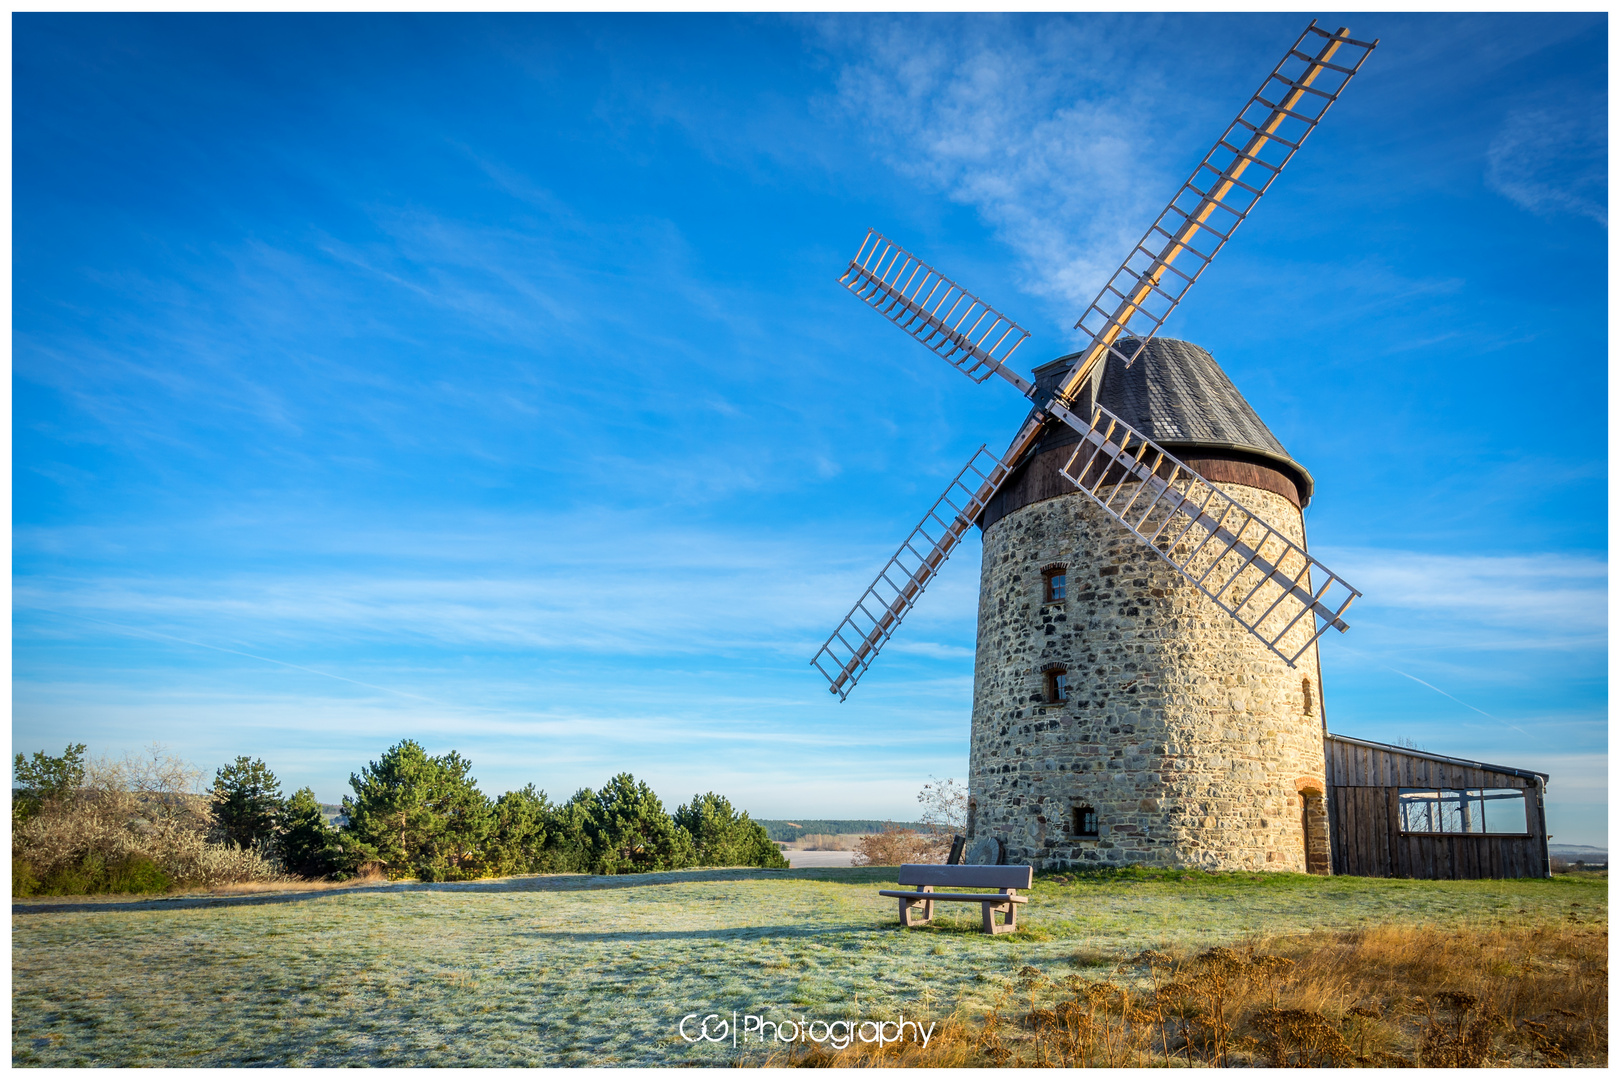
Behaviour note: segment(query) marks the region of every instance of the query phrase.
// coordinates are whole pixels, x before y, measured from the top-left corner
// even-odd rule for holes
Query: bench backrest
[[[904,886],[967,887],[1028,889],[1032,887],[1033,868],[1026,865],[975,865],[905,864],[900,867],[898,882]]]

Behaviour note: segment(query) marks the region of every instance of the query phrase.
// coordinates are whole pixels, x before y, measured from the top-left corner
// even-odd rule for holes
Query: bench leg
[[[924,925],[932,921],[933,914],[933,901],[919,901],[906,898],[899,898],[899,918],[901,927],[912,927]],[[921,907],[923,916],[919,919],[913,917],[914,909]]]
[[[1016,904],[986,902],[981,905],[983,914],[983,933],[994,935],[1016,931]],[[995,913],[999,911],[1005,913],[1005,921],[998,925],[995,920]]]

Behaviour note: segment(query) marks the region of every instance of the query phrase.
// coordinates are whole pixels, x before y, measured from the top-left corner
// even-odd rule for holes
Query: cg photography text
[[[798,1042],[826,1043],[837,1049],[844,1049],[856,1041],[883,1046],[907,1039],[909,1030],[911,1040],[926,1048],[935,1028],[935,1022],[930,1021],[925,1029],[919,1021],[893,1020],[807,1020],[774,1022],[753,1014],[746,1014],[740,1018],[734,1010],[728,1019],[718,1014],[687,1014],[678,1025],[678,1033],[687,1043],[712,1042],[730,1042],[733,1047],[752,1041],[791,1044]]]

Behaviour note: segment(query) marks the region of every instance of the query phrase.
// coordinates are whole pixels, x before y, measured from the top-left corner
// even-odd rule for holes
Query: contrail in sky
[[[1529,734],[1521,728],[1457,698],[1449,693],[1417,677],[1388,665],[1382,665],[1388,670],[1403,676],[1428,688],[1467,708],[1524,734],[1529,738]]]
[[[272,658],[181,637],[150,629],[130,627],[87,616],[44,608],[34,609],[105,626],[136,636],[149,636],[239,656],[277,665],[383,692],[416,699],[449,708],[461,708],[456,705],[421,695],[368,683],[339,675]]]

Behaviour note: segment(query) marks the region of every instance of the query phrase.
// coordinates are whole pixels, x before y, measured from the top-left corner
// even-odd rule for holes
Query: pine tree
[[[646,872],[681,868],[695,864],[695,855],[690,834],[673,822],[650,787],[626,772],[616,776],[596,794],[590,805],[586,825],[588,844],[595,872],[606,874]]]
[[[224,841],[248,848],[269,844],[277,835],[284,806],[278,779],[263,760],[239,756],[234,763],[219,768],[213,786],[213,815],[215,827]]]
[[[495,801],[493,835],[489,845],[486,863],[489,870],[497,874],[537,873],[548,870],[546,854],[548,835],[548,823],[553,811],[544,792],[539,792],[532,783],[520,790],[504,794]]]
[[[282,832],[278,842],[283,864],[289,872],[308,878],[328,877],[346,868],[338,832],[327,824],[324,813],[311,788],[305,787],[298,790],[286,804]]]
[[[404,740],[350,778],[355,798],[345,798],[346,835],[352,838],[357,855],[382,863],[390,877],[413,876],[429,881],[477,877],[483,874],[484,850],[494,823],[491,805],[468,774],[472,763],[455,752],[432,758],[414,740]]]
[[[736,812],[726,798],[712,792],[695,796],[691,802],[678,808],[673,817],[674,823],[687,831],[693,839],[697,866],[756,866],[766,868],[787,868],[789,864],[769,837],[764,827],[750,819],[746,812]]]

